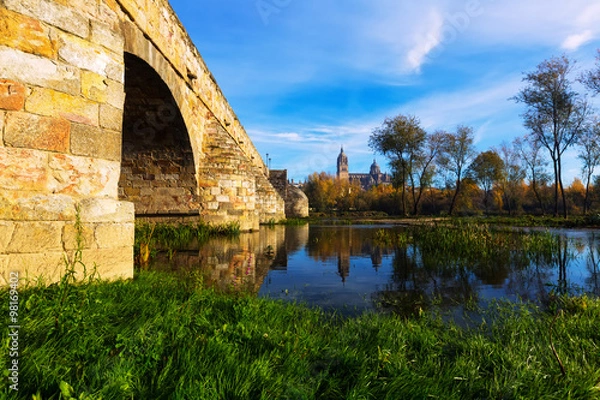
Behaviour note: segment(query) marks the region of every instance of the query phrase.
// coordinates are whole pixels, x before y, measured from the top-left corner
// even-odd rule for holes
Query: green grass
[[[463,329],[428,312],[411,319],[371,314],[345,319],[301,306],[241,295],[224,294],[203,288],[201,278],[193,273],[183,279],[165,273],[141,272],[131,281],[84,283],[76,285],[65,283],[20,290],[20,311],[19,398],[34,398],[125,399],[418,399],[432,398],[453,399],[477,398],[482,399],[599,399],[600,392],[600,301],[586,298],[556,297],[547,312],[530,305],[496,304],[483,315],[483,323]],[[3,315],[8,315],[9,292],[0,291]],[[550,327],[553,343],[566,372],[564,377],[550,346]],[[10,362],[5,340],[0,358],[4,366]],[[1,392],[9,398],[18,398],[4,386]]]

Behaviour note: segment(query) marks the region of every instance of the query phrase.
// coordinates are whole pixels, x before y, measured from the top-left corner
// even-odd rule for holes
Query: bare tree
[[[529,84],[512,99],[526,105],[527,109],[523,115],[525,127],[529,129],[531,133],[548,151],[552,160],[555,184],[554,201],[554,213],[557,217],[559,213],[559,189],[561,194],[563,206],[563,216],[567,218],[567,207],[565,193],[562,181],[562,156],[566,150],[576,142],[584,127],[588,114],[587,102],[579,94],[572,90],[572,82],[569,78],[574,63],[566,56],[552,58],[541,63],[534,72],[527,73],[523,80]]]
[[[454,193],[449,210],[449,215],[453,214],[457,199],[460,193],[463,180],[468,166],[475,155],[475,151],[473,143],[474,139],[474,133],[471,127],[459,125],[455,133],[443,133],[443,138],[440,151],[438,157],[438,164],[449,172],[455,180],[455,188]]]
[[[428,135],[427,134],[425,146],[420,150],[416,156],[415,165],[410,178],[411,182],[413,202],[413,214],[416,215],[419,213],[419,206],[423,193],[431,184],[435,170],[434,160],[436,159],[440,151],[443,140],[443,135],[438,130],[432,134]]]
[[[595,94],[600,94],[600,50],[598,50],[598,55],[596,58],[596,67],[589,71],[584,72],[584,74],[580,77],[580,81],[586,86]]]
[[[594,118],[593,122],[588,125],[587,129],[584,130],[579,142],[580,151],[578,156],[581,160],[583,164],[582,169],[583,176],[585,183],[585,195],[583,211],[586,215],[590,208],[589,193],[591,182],[595,169],[600,163],[600,121],[598,118]]]

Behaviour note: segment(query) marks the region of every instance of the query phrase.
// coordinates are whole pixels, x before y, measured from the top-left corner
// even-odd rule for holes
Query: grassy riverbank
[[[600,301],[584,298],[555,298],[547,311],[525,306],[499,305],[488,311],[483,322],[467,330],[444,322],[433,314],[407,319],[383,315],[366,315],[358,318],[344,319],[302,307],[239,295],[224,295],[204,288],[200,276],[192,274],[185,279],[162,273],[140,272],[133,281],[71,285],[65,283],[43,288],[22,289],[19,293],[19,398],[39,398],[116,399],[120,398],[269,399],[312,399],[493,398],[598,399],[600,392]],[[3,315],[8,316],[9,293],[2,290],[0,297]],[[6,367],[10,362],[5,339],[0,359]],[[13,398],[6,384],[1,391]],[[564,365],[564,376],[558,361]]]

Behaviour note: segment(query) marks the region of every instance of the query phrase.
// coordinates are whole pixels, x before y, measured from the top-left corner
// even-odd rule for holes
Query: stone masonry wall
[[[287,176],[287,170],[269,170],[269,180],[274,187],[284,200],[285,206],[285,214],[286,218],[304,218],[309,216],[309,205],[308,198],[302,190],[295,186],[289,184]]]
[[[102,278],[132,277],[133,204],[117,201],[121,146],[121,120],[123,105],[123,41],[118,39],[112,18],[108,20],[102,10],[106,5],[83,1],[75,7],[56,2],[41,0],[3,0],[0,4],[0,283],[5,284],[11,272],[18,272],[21,278],[40,279],[49,282],[58,280],[65,270],[65,256],[72,258],[77,235],[83,240],[81,251],[88,271],[95,267]],[[81,231],[76,233],[77,216],[81,222]]]

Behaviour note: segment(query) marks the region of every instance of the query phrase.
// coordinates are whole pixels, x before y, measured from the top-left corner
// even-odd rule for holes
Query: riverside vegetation
[[[208,399],[304,399],[495,398],[596,399],[600,397],[600,300],[553,293],[543,305],[497,302],[480,311],[478,320],[459,326],[433,309],[405,318],[393,313],[369,314],[348,318],[296,304],[290,304],[239,293],[222,293],[205,286],[200,271],[190,271],[184,276],[140,269],[131,281],[103,282],[88,278],[76,284],[68,273],[58,285],[21,288],[19,396],[3,388],[6,397],[42,399],[183,398]],[[483,257],[492,260],[501,252],[518,244],[532,252],[553,244],[555,238],[550,234],[504,236],[489,227],[467,225],[456,227],[448,225],[418,227],[395,236],[380,235],[379,240],[396,242],[398,246],[419,244],[423,250],[443,252],[454,248],[453,264]],[[159,232],[163,228],[144,226],[154,239],[178,236]],[[2,310],[8,315],[9,291],[0,291]],[[4,365],[9,363],[5,344],[0,356]],[[199,235],[195,228],[184,228],[196,233],[179,233],[181,237]]]

